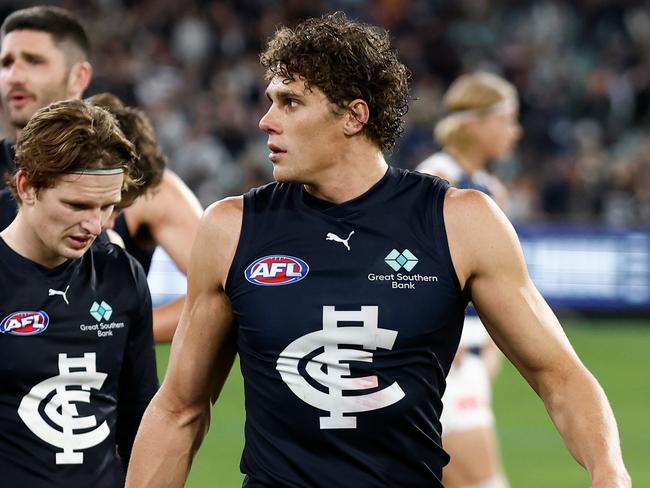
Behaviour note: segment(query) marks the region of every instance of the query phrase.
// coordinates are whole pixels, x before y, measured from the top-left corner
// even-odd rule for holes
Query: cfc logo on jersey
[[[0,332],[15,335],[21,335],[23,336],[39,334],[45,331],[49,323],[49,316],[43,311],[19,311],[11,314],[4,318],[0,324]]]
[[[246,280],[253,284],[265,286],[274,286],[285,285],[297,282],[306,277],[309,271],[309,267],[306,262],[298,258],[284,255],[274,255],[262,257],[258,259],[249,265],[244,272]]]

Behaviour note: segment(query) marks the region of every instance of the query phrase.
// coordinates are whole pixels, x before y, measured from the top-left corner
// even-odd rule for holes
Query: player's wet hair
[[[80,21],[66,9],[52,6],[36,6],[15,11],[6,17],[0,28],[0,40],[11,32],[21,30],[31,30],[49,33],[52,37],[54,43],[58,45],[68,42],[77,48],[85,61],[90,58],[91,50],[91,45],[85,30]]]
[[[320,17],[309,19],[293,28],[286,27],[280,28],[269,41],[265,52],[261,54],[260,61],[266,72],[267,80],[277,76],[287,82],[296,78],[304,81],[307,88],[314,86],[321,90],[340,112],[346,111],[349,103],[356,99],[362,99],[369,105],[370,117],[364,128],[364,134],[382,150],[391,150],[403,130],[403,118],[408,109],[409,93],[407,68],[400,62],[395,51],[391,47],[388,33],[383,29],[359,22],[350,21],[342,12]]]
[[[461,143],[467,143],[464,140],[463,127],[468,120],[475,118],[492,114],[502,110],[518,110],[518,99],[516,87],[503,78],[493,73],[479,71],[462,75],[451,84],[443,98],[443,106],[446,114],[436,125],[434,129],[434,138],[440,145],[445,146]]]
[[[160,184],[167,162],[166,158],[157,142],[152,124],[144,112],[136,108],[125,106],[119,98],[109,93],[100,93],[86,99],[88,103],[107,109],[115,116],[125,137],[134,144],[138,157],[135,163],[134,173],[137,179],[141,183],[138,187],[130,186],[123,194],[119,207],[124,208],[128,206],[139,196]]]
[[[134,162],[137,157],[134,145],[124,136],[114,116],[108,111],[80,100],[68,100],[53,103],[37,111],[22,131],[17,141],[15,159],[16,171],[22,170],[28,184],[37,191],[55,186],[58,179],[65,174],[75,174],[92,173],[97,170],[121,170],[124,174],[124,188],[138,183],[134,176]],[[8,178],[8,184],[15,198],[20,201],[17,191],[15,176]]]

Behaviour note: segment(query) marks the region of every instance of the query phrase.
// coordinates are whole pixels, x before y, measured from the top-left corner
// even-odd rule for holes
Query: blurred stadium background
[[[85,21],[94,44],[94,80],[88,95],[109,90],[129,104],[141,106],[150,115],[172,167],[196,193],[203,205],[269,181],[271,167],[267,159],[266,138],[256,127],[265,108],[263,76],[256,56],[277,25],[336,10],[389,29],[399,53],[412,72],[412,102],[403,137],[390,158],[391,164],[410,169],[436,149],[431,134],[433,123],[440,115],[440,97],[449,83],[462,72],[483,68],[502,74],[516,85],[521,95],[521,121],[525,134],[512,158],[493,167],[511,191],[510,216],[517,227],[533,279],[560,316],[575,347],[609,393],[621,430],[624,454],[636,486],[650,486],[650,384],[648,380],[650,339],[650,2],[630,0],[532,1],[498,0],[194,0],[90,0],[34,1],[0,0],[0,20],[15,9],[38,4],[59,5],[73,10]],[[507,365],[495,386],[495,406],[506,468],[513,487],[587,487],[587,477],[564,449],[538,399],[513,369]],[[241,378],[236,367],[215,410],[212,429],[196,461],[188,486],[192,488],[241,486],[238,468],[244,418]],[[156,254],[150,280],[154,300],[161,302],[183,293],[185,282],[162,253]],[[168,347],[158,347],[161,376],[166,366]],[[8,132],[0,120],[0,135]]]

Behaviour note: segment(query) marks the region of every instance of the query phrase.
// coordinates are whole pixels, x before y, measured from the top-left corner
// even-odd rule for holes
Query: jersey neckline
[[[37,272],[43,276],[49,278],[55,278],[66,272],[66,270],[75,262],[79,259],[69,259],[59,265],[52,268],[47,267],[21,255],[11,248],[0,235],[0,258],[11,263],[15,267],[20,270],[24,270],[26,273]]]
[[[319,198],[313,195],[306,190],[303,185],[299,185],[299,199],[302,204],[310,209],[315,210],[334,217],[343,217],[351,213],[380,202],[387,190],[396,179],[395,177],[399,170],[389,166],[382,178],[369,189],[359,196],[345,202],[338,204]]]

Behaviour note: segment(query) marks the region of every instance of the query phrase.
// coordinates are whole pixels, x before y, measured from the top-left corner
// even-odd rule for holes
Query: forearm
[[[576,460],[588,470],[592,481],[592,487],[622,488],[632,486],[623,462],[617,426],[612,410],[604,392],[594,377],[584,367],[578,367],[563,375],[563,381],[554,380],[553,385],[547,388],[541,387],[539,393],[545,400],[546,408],[569,450]]]
[[[210,406],[208,402],[203,410],[192,412],[175,412],[165,404],[161,397],[156,396],[146,411],[136,437],[127,475],[125,488],[182,488],[188,476],[193,459],[208,429],[210,416]]]
[[[184,296],[162,306],[158,307],[153,310],[153,319],[154,339],[156,343],[167,343],[171,342],[174,336],[186,298]]]

